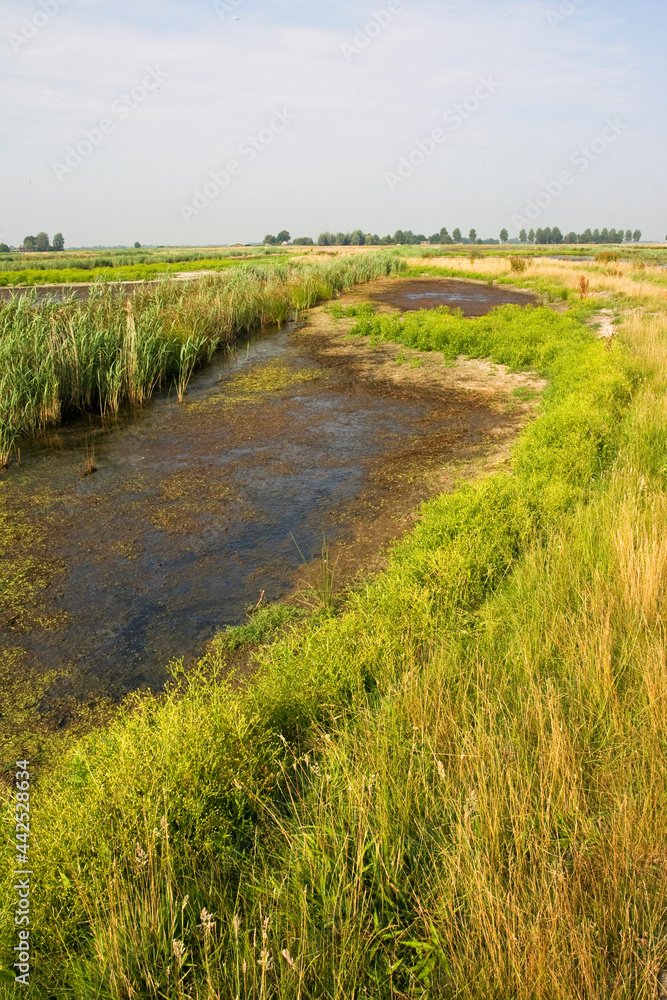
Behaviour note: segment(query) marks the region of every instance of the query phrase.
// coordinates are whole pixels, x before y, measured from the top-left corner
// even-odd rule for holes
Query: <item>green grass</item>
[[[367,318],[373,315],[375,310],[375,305],[371,302],[364,302],[357,305],[353,305],[343,308],[340,303],[333,303],[327,310],[336,321],[343,318],[360,317]],[[400,272],[405,276],[409,273],[407,268]]]
[[[357,333],[444,353],[462,352],[537,372],[550,379],[539,416],[521,435],[510,467],[424,504],[416,529],[393,550],[388,570],[351,593],[343,606],[282,630],[263,650],[257,676],[238,692],[223,681],[225,645],[258,639],[271,613],[257,631],[227,633],[196,670],[160,699],[135,698],[109,727],[91,734],[41,776],[34,790],[33,996],[58,998],[389,998],[569,1000],[575,995],[616,1000],[654,996],[657,971],[667,963],[665,860],[667,856],[665,638],[661,612],[667,556],[667,417],[664,346],[647,348],[641,328],[626,345],[604,346],[584,324],[585,314],[507,307],[477,321],[442,312],[359,318]],[[3,891],[3,954],[9,963],[13,939],[11,877],[7,874]]]
[[[246,645],[253,645],[264,642],[280,629],[303,616],[302,610],[292,606],[277,603],[250,610],[247,615],[247,620],[245,624],[238,626],[231,626],[219,633],[213,641],[211,649],[213,653],[220,653],[226,651],[233,652]]]
[[[140,404],[149,399],[155,389],[173,381],[180,402],[196,365],[209,359],[218,347],[253,329],[284,323],[289,317],[356,284],[397,270],[401,264],[392,255],[366,254],[352,259],[309,265],[248,263],[220,275],[185,284],[165,281],[137,291],[126,301],[114,288],[97,284],[86,301],[52,299],[38,304],[31,292],[0,303],[0,465],[6,464],[23,437],[37,433],[73,413],[92,411],[114,414],[124,404]]]
[[[0,286],[18,287],[45,284],[71,284],[97,282],[133,281],[154,280],[161,276],[183,272],[204,270],[216,273],[245,263],[245,255],[234,256],[222,258],[204,258],[191,261],[172,262],[162,260],[151,263],[137,263],[113,266],[111,262],[104,265],[89,268],[76,266],[38,269],[26,267],[21,269],[0,271]],[[253,257],[253,263],[265,261],[270,257]]]

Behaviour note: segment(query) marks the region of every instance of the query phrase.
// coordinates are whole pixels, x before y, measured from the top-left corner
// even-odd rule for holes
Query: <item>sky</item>
[[[564,233],[599,227],[641,229],[645,240],[664,240],[667,234],[666,5],[655,0],[277,0],[2,0],[0,7],[0,80],[4,96],[0,134],[0,240],[18,246],[27,234],[63,232],[66,246],[160,245],[199,246],[259,242],[285,228],[294,237],[358,229],[382,236],[404,228],[429,236],[444,227],[496,238],[504,227],[515,237],[521,228],[559,226]]]

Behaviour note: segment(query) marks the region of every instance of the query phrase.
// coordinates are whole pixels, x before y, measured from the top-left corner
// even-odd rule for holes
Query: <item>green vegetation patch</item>
[[[192,261],[179,261],[171,263],[167,260],[161,260],[151,263],[137,263],[114,266],[111,261],[101,266],[89,267],[74,266],[53,268],[24,268],[8,271],[0,271],[0,286],[28,286],[44,284],[75,284],[95,282],[121,282],[153,280],[165,275],[203,270],[213,273],[221,272],[244,263],[247,258],[240,256],[232,258],[205,258]],[[253,261],[261,261],[269,259],[265,257],[253,257]]]
[[[371,302],[363,302],[357,305],[351,305],[344,308],[338,301],[329,306],[328,310],[331,316],[336,320],[355,317],[363,318],[367,318],[371,316],[375,313],[375,304]]]
[[[446,360],[453,360],[461,354],[471,357],[488,358],[496,364],[504,364],[514,371],[531,369],[543,377],[550,377],[552,364],[558,358],[590,343],[591,333],[582,322],[583,314],[572,310],[564,317],[545,307],[504,305],[481,317],[465,318],[459,310],[453,311],[444,306],[431,310],[360,318],[351,330],[351,335],[368,336],[377,341],[392,341],[420,351],[440,351]]]
[[[43,628],[49,629],[63,626],[64,616],[46,612],[43,602],[44,592],[64,570],[62,564],[47,555],[48,532],[44,520],[44,512],[28,515],[8,503],[5,486],[0,483],[0,622],[4,630],[17,633]]]
[[[294,606],[279,604],[271,604],[250,611],[247,616],[247,622],[242,625],[229,627],[215,637],[211,644],[211,651],[218,654],[226,650],[233,652],[246,645],[254,645],[264,642],[275,634],[281,628],[304,617],[304,611]]]
[[[318,380],[324,375],[320,369],[313,367],[292,368],[287,361],[280,359],[274,361],[253,363],[250,367],[232,378],[226,385],[226,394],[231,402],[250,399],[258,393],[269,392],[279,392],[303,383]]]

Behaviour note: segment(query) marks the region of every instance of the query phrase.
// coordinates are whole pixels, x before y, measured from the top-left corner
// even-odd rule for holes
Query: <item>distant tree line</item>
[[[46,232],[41,232],[34,236],[26,236],[22,245],[24,250],[37,251],[60,251],[64,250],[64,238],[61,232],[54,235],[52,244],[50,244],[49,237]]]
[[[549,244],[619,244],[625,242],[640,242],[642,234],[639,229],[634,231],[619,229],[586,229],[581,235],[571,231],[564,236],[558,227],[550,228],[531,230],[527,233],[523,228],[519,235],[519,242],[524,243]]]
[[[469,237],[462,237],[460,229],[455,229],[451,235],[444,226],[439,232],[428,237],[424,234],[416,234],[409,230],[398,230],[392,235],[380,237],[376,234],[364,234],[361,229],[350,233],[340,233],[323,232],[318,238],[318,244],[322,246],[351,245],[366,245],[370,246],[385,245],[417,245],[423,243],[439,244],[470,243],[498,243],[498,240],[490,239],[485,240],[479,239],[474,229],[470,231]]]
[[[569,232],[564,236],[558,227],[521,230],[519,237],[510,240],[507,229],[503,228],[500,233],[500,239],[491,238],[481,239],[474,228],[469,231],[468,236],[463,236],[460,228],[454,228],[451,234],[444,228],[428,237],[423,234],[416,234],[411,231],[397,230],[394,234],[381,237],[376,234],[364,233],[361,229],[345,233],[322,232],[316,241],[319,246],[369,246],[392,245],[416,245],[424,243],[439,245],[460,244],[495,245],[509,243],[559,244],[564,243],[587,244],[609,244],[641,241],[641,230],[587,229],[582,233]],[[267,235],[263,242],[268,245],[290,243],[290,233],[285,230],[275,236]],[[311,237],[301,237],[291,241],[295,245],[315,245]]]

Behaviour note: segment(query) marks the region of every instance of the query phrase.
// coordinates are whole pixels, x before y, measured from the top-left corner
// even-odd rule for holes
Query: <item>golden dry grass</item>
[[[527,258],[528,266],[521,278],[513,276],[520,285],[522,278],[530,285],[531,278],[540,278],[555,282],[573,292],[578,292],[580,275],[584,274],[590,281],[589,295],[620,294],[636,300],[642,300],[656,307],[667,306],[667,271],[657,266],[647,266],[640,272],[632,262],[616,262],[605,264],[583,261],[564,261],[541,258]],[[463,278],[473,272],[496,279],[513,275],[509,258],[488,257],[471,260],[467,258],[436,257],[432,258],[409,258],[407,262],[409,267],[432,268],[446,268],[459,272]],[[664,287],[660,289],[654,282],[661,282]],[[609,273],[597,273],[601,268]]]

